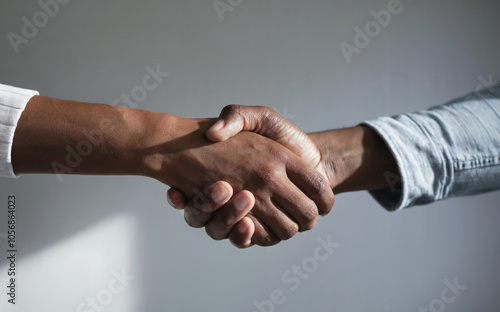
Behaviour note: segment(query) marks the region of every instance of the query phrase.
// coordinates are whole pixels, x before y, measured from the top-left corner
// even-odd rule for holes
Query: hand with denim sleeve
[[[500,189],[500,94],[500,83],[494,83],[450,102],[424,110],[366,121],[358,126],[309,134],[310,140],[319,151],[321,165],[335,194],[349,191],[366,190],[387,210],[392,211],[430,203],[450,197],[484,193]],[[264,108],[251,108],[232,105],[224,110],[219,121],[207,132],[207,137],[216,141],[224,140],[240,131],[253,131],[277,140],[299,155],[308,155],[289,142],[301,136],[290,134],[291,124],[276,113]],[[248,232],[252,230],[248,220],[240,216],[244,222],[233,229],[228,236],[238,247],[248,247]],[[185,206],[186,197],[174,189],[170,193],[175,199],[174,205]],[[223,201],[217,205],[224,207]],[[192,209],[189,202],[187,208]]]
[[[253,131],[276,141],[289,149],[307,163],[315,168],[327,179],[329,186],[336,193],[366,189],[373,190],[387,188],[388,186],[383,174],[385,170],[398,171],[394,160],[386,146],[374,132],[367,127],[360,126],[343,129],[324,131],[307,135],[299,128],[271,109],[264,107],[255,107],[231,105],[223,109],[219,119],[206,133],[207,137],[215,141],[224,141],[241,131]],[[232,229],[226,228],[227,236],[235,246],[242,248],[252,246],[250,239],[252,228],[250,220],[241,213],[234,220],[241,219]],[[190,211],[199,211],[198,207],[193,206],[192,200],[186,203],[186,197],[176,190],[172,188],[169,192],[170,200],[174,206]],[[220,212],[235,211],[234,207],[226,206],[222,200],[215,208],[223,207],[214,213],[214,217]],[[206,224],[206,229],[209,234],[214,230],[211,219]],[[203,214],[198,214],[198,218],[204,218]],[[232,227],[235,222],[226,224]],[[219,223],[215,228],[221,228]]]

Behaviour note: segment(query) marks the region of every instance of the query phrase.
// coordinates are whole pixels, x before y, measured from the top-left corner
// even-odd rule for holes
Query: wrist
[[[387,181],[385,179],[385,172],[398,172],[397,164],[390,151],[380,137],[372,130],[365,126],[357,126],[348,128],[333,130],[309,134],[314,143],[315,142],[322,156],[322,162],[327,174],[331,186],[335,193],[363,190],[373,190],[384,189],[388,187]]]
[[[322,165],[326,172],[331,188],[337,193],[349,191],[352,186],[350,186],[349,179],[360,165],[363,152],[363,147],[361,143],[361,129],[353,128],[331,130],[314,133],[309,134],[310,138],[316,145],[320,152]]]
[[[125,125],[125,132],[124,134],[125,142],[121,151],[120,159],[124,160],[121,171],[131,174],[152,177],[151,166],[148,161],[150,154],[156,143],[157,138],[161,136],[168,142],[170,133],[161,129],[158,123],[165,123],[165,120],[171,121],[175,117],[165,114],[125,108],[122,113],[123,124]]]
[[[137,149],[141,165],[142,171],[141,175],[156,179],[170,186],[176,185],[181,174],[178,174],[181,169],[181,164],[189,154],[190,149],[211,143],[205,137],[205,132],[213,123],[214,119],[204,119],[184,118],[162,113],[152,113],[154,116],[149,116],[145,119],[146,127],[143,133],[140,148]]]
[[[146,161],[148,153],[153,143],[152,138],[153,134],[158,133],[157,124],[160,120],[164,120],[166,114],[157,113],[134,109],[121,107],[113,107],[116,113],[108,117],[102,119],[100,122],[107,125],[98,128],[103,138],[103,143],[96,156],[102,159],[103,165],[107,163],[108,169],[102,169],[104,174],[133,175],[150,176],[150,171]],[[169,135],[168,131],[165,135]]]
[[[135,120],[130,124],[135,126],[130,127],[131,141],[130,149],[134,155],[135,163],[140,169],[140,175],[153,178],[157,178],[159,169],[167,164],[169,168],[171,163],[165,160],[171,159],[169,153],[159,154],[160,147],[173,141],[181,136],[179,127],[177,127],[181,118],[179,117],[163,113],[155,113],[144,111],[140,111],[131,118]]]

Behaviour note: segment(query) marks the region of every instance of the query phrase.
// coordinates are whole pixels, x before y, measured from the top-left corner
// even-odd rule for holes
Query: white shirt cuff
[[[37,91],[19,88],[6,85],[0,84],[0,177],[17,177],[13,171],[11,160],[11,153],[13,140],[15,131],[20,117],[30,99],[35,95],[40,95]]]

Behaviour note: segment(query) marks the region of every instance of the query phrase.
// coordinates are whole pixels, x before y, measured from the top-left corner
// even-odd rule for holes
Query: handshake
[[[349,191],[387,189],[390,185],[385,180],[385,172],[398,173],[396,161],[380,137],[366,125],[308,134],[269,108],[232,105],[225,107],[218,119],[193,119],[129,108],[62,100],[41,96],[33,96],[27,104],[17,124],[12,145],[12,175],[35,173],[107,175],[140,175],[154,178],[172,187],[167,194],[173,207],[184,210],[185,221],[192,227],[204,227],[209,236],[218,240],[228,238],[237,247],[244,248],[254,245],[269,246],[290,238],[298,232],[312,229],[319,215],[327,215],[334,204],[334,194]],[[68,150],[80,153],[79,163],[68,162]],[[94,145],[89,142],[89,133],[100,139],[93,139]]]
[[[0,175],[11,177],[22,174],[37,173],[102,175],[140,175],[154,178],[172,187],[168,192],[168,199],[174,208],[183,209],[186,222],[193,227],[205,227],[207,234],[217,240],[228,238],[236,247],[245,248],[254,245],[269,246],[290,238],[298,232],[312,229],[319,215],[327,215],[335,202],[334,194],[351,191],[367,190],[371,191],[391,189],[391,192],[376,192],[375,196],[395,195],[394,198],[401,198],[402,186],[399,167],[393,154],[380,135],[367,124],[308,134],[269,108],[231,105],[224,108],[218,119],[192,119],[124,107],[69,101],[35,95],[33,91],[0,85],[0,102],[9,103],[0,116],[5,126],[0,132],[6,143],[0,144]],[[497,180],[488,170],[483,182],[456,187],[436,159],[462,158],[472,151],[482,151],[498,145],[486,124],[498,125],[496,104],[471,102],[470,95],[451,103],[415,114],[385,121],[393,124],[390,131],[381,131],[386,139],[397,131],[401,132],[399,140],[391,143],[400,147],[408,158],[401,158],[401,151],[394,151],[401,163],[401,172],[412,179],[406,188],[406,199],[401,199],[404,206],[431,202],[450,196],[478,193],[498,188]],[[454,190],[443,195],[442,188]],[[402,142],[407,135],[413,135],[407,142]],[[469,126],[470,119],[476,121],[475,126]],[[472,97],[482,101],[477,92]]]
[[[223,109],[218,120],[209,119],[191,120],[183,119],[178,122],[178,129],[186,128],[178,138],[158,148],[149,161],[156,170],[154,177],[172,187],[167,193],[169,204],[178,209],[184,209],[185,222],[196,228],[205,227],[207,234],[215,240],[228,239],[237,247],[244,248],[254,245],[270,246],[293,237],[296,233],[312,229],[319,215],[327,215],[335,202],[334,193],[365,189],[380,189],[389,187],[382,178],[385,170],[397,170],[389,152],[382,141],[370,129],[361,126],[344,129],[308,134],[268,107],[229,105]],[[169,155],[167,163],[164,155]]]

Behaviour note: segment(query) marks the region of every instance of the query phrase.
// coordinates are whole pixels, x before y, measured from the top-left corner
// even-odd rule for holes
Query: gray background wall
[[[0,179],[0,233],[6,233],[7,195],[13,193],[18,197],[18,304],[6,304],[7,265],[5,237],[0,244],[0,311],[259,311],[254,303],[264,303],[266,311],[418,311],[420,307],[438,311],[500,311],[499,287],[500,239],[500,192],[449,200],[396,213],[385,212],[366,192],[339,195],[333,212],[320,220],[315,228],[275,247],[238,250],[226,242],[211,241],[203,231],[187,227],[181,214],[165,203],[166,187],[150,179],[138,177],[98,177],[66,176],[62,183],[50,175],[27,175],[15,180]],[[306,1],[256,0],[231,1],[235,6],[220,19],[211,0],[127,1],[70,1],[45,22],[36,1],[0,1],[0,82],[35,89],[47,96],[93,102],[110,103],[143,82],[147,66],[159,66],[170,75],[139,104],[139,108],[189,117],[216,116],[222,107],[231,103],[271,106],[308,131],[348,126],[375,117],[427,108],[473,91],[485,79],[499,80],[500,72],[499,1],[401,1],[402,10],[348,63],[339,46],[343,42],[354,45],[355,27],[363,28],[374,19],[369,11],[387,9],[388,0],[346,1],[310,0]],[[30,20],[38,13],[38,33],[15,51],[7,36],[11,32],[22,35],[23,16]],[[314,267],[314,252],[319,240],[329,238],[340,246],[325,260]],[[298,284],[283,281],[293,266],[305,264],[312,272]],[[454,279],[467,287],[451,302],[442,304],[441,294]],[[134,279],[125,281],[119,292],[113,276],[124,270]],[[268,301],[276,288],[282,292],[281,303],[271,309]],[[91,308],[86,300],[96,297],[99,308]],[[115,286],[116,295],[109,291],[109,283]]]

